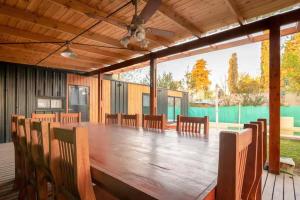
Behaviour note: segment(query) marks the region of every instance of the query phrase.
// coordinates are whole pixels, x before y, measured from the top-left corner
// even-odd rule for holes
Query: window
[[[142,94],[142,113],[145,114],[150,114],[150,95],[148,94]]]
[[[168,97],[168,121],[171,122],[175,122],[177,119],[177,115],[180,115],[181,113],[181,98],[177,97]]]

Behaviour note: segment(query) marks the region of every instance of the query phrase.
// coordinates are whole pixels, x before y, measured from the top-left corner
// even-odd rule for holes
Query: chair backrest
[[[31,137],[30,133],[31,119],[29,118],[21,118],[23,119],[19,119],[18,123],[19,127],[19,132],[20,142],[22,149],[22,150],[28,157],[31,151]]]
[[[252,129],[245,129],[239,133],[235,132],[223,131],[220,134],[219,162],[218,175],[217,189],[216,198],[220,200],[240,200],[242,192],[245,170],[248,148],[252,141]]]
[[[131,115],[121,114],[121,126],[133,127],[138,128],[139,126],[139,115],[137,114]]]
[[[88,129],[81,127],[74,127],[73,129],[53,128],[53,136],[51,144],[51,171],[53,175],[56,185],[56,190],[58,199],[88,199],[95,200],[95,195],[93,191],[90,170],[89,152],[88,139]]]
[[[33,121],[31,124],[31,149],[33,160],[36,166],[37,165],[41,165],[47,167],[45,168],[49,168],[49,127],[49,123],[44,121]]]
[[[53,114],[42,114],[32,113],[32,119],[36,119],[40,121],[53,122],[58,122],[58,115],[57,113]]]
[[[262,192],[261,187],[262,189],[262,182],[263,164],[263,123],[262,121],[258,121],[256,122],[251,122],[251,124],[256,125],[258,130],[257,133],[258,137],[257,138],[257,156],[256,169],[253,169],[256,171],[256,175],[254,183],[252,188],[250,192],[250,199],[255,199],[260,200],[261,198]]]
[[[263,124],[263,165],[265,165],[267,160],[267,119],[259,119],[257,120],[263,123],[262,126]]]
[[[164,114],[160,115],[144,115],[143,113],[142,122],[142,126],[145,130],[146,129],[157,131],[165,131],[166,119]]]
[[[198,133],[202,132],[201,131],[201,126],[203,123],[203,133],[206,135],[208,135],[209,131],[209,120],[207,116],[203,117],[190,117],[179,115],[177,117],[177,128],[176,128],[178,132]]]
[[[77,113],[60,113],[60,122],[65,124],[70,123],[77,123],[81,122],[81,112]]]
[[[12,140],[15,145],[19,145],[19,143],[18,138],[19,140],[18,131],[18,124],[20,119],[24,119],[26,117],[22,115],[12,115],[11,120],[11,136]]]
[[[112,125],[119,125],[120,123],[120,115],[119,113],[115,114],[110,114],[106,113],[105,116],[105,124]]]
[[[254,185],[257,175],[257,167],[258,159],[257,161],[258,143],[259,145],[258,138],[259,140],[258,133],[258,125],[254,124],[245,124],[244,127],[245,129],[250,128],[252,131],[252,143],[249,145],[248,150],[248,154],[247,158],[246,165],[245,173],[246,179],[244,182],[243,188],[242,191],[242,199],[251,199],[250,196],[252,196],[253,197],[251,193],[253,189],[255,186]]]

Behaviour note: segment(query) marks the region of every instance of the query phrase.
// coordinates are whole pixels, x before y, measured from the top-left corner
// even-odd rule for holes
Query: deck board
[[[15,191],[13,191],[13,186],[15,174],[14,167],[15,169],[14,160],[14,151],[13,144],[11,143],[8,143],[4,144],[0,144],[0,200],[17,200],[18,198],[18,193]]]

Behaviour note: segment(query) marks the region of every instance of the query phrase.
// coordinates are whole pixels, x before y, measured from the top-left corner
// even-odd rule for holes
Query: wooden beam
[[[156,115],[157,113],[157,59],[155,58],[150,58],[150,114],[152,115]]]
[[[202,31],[188,20],[182,16],[178,13],[177,13],[169,6],[162,2],[158,10],[161,14],[165,16],[175,23],[177,25],[194,35],[198,37],[202,34]],[[142,1],[146,2],[149,0],[144,0]]]
[[[298,21],[296,27],[297,31],[300,32],[300,21]]]
[[[57,21],[53,19],[37,15],[31,12],[16,8],[8,6],[9,5],[0,4],[0,14],[3,15],[25,21],[45,27],[52,30],[59,31],[65,33],[71,34],[72,36],[76,36],[80,34],[85,30],[72,25]],[[88,32],[84,34],[79,37],[83,38],[106,44],[117,47],[123,47],[118,40],[111,38],[107,36],[96,33],[90,32]],[[131,47],[134,49],[138,51],[143,51],[144,50],[138,47]]]
[[[218,33],[204,37],[188,42],[151,53],[154,58],[160,58],[172,55],[199,48],[209,45],[240,37],[255,33],[269,29],[271,24],[276,23],[283,25],[292,23],[300,20],[300,8],[292,11],[281,14],[264,19],[238,27]],[[150,54],[146,54],[146,55],[131,59],[114,65],[90,72],[89,71],[88,75],[95,75],[100,71],[103,73],[116,70],[140,63],[146,61],[150,59]]]
[[[116,17],[110,16],[112,17],[107,18],[108,14],[108,13],[102,11],[77,0],[71,0],[73,1],[67,0],[51,0],[51,1],[63,6],[74,10],[80,13],[92,18],[103,19],[110,22],[109,24],[111,24],[123,30],[127,31],[127,28],[122,24],[128,24],[131,22],[127,22]],[[151,41],[157,44],[165,46],[169,46],[170,44],[174,42],[170,38],[166,38],[147,33],[147,38]],[[112,20],[109,19],[111,18]]]
[[[0,25],[0,29],[2,34],[12,35],[16,37],[21,38],[37,41],[43,42],[44,41],[61,42],[65,42],[64,40],[58,39],[54,37],[44,35],[27,31],[20,29],[10,27],[6,26]],[[89,46],[84,47],[81,45],[72,45],[71,49],[72,48],[77,50],[91,53],[96,54],[110,58],[111,59],[103,59],[103,63],[101,64],[107,64],[116,63],[115,59],[124,59],[128,58],[122,55],[114,53],[112,54],[108,51],[99,48],[93,47],[87,47]],[[54,45],[57,47],[60,45]]]
[[[239,24],[242,25],[243,25],[244,19],[244,18],[237,7],[234,1],[232,0],[225,0],[225,2],[227,6],[235,17],[236,17]]]
[[[269,33],[264,33],[261,35],[257,35],[252,37],[252,41],[247,38],[242,39],[225,43],[222,43],[217,45],[213,45],[214,47],[210,46],[208,47],[181,53],[158,59],[157,62],[158,63],[166,62],[188,57],[216,51],[230,48],[244,45],[262,41],[270,39],[269,38]],[[143,64],[138,64],[133,66],[114,71],[114,73],[126,72],[127,71],[141,68],[145,67],[149,65],[148,63],[141,63]],[[296,25],[295,27],[291,27],[284,29],[281,30],[281,36],[284,36],[300,32],[300,29],[298,32]]]
[[[269,170],[271,173],[278,174],[280,173],[280,26],[274,23],[270,28],[270,50],[269,85],[269,109],[270,121],[269,126],[270,124],[269,137]]]

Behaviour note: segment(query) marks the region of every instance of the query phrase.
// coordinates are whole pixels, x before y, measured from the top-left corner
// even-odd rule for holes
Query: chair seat
[[[96,199],[99,200],[117,200],[119,199],[101,187],[97,185],[94,185],[93,187]]]

